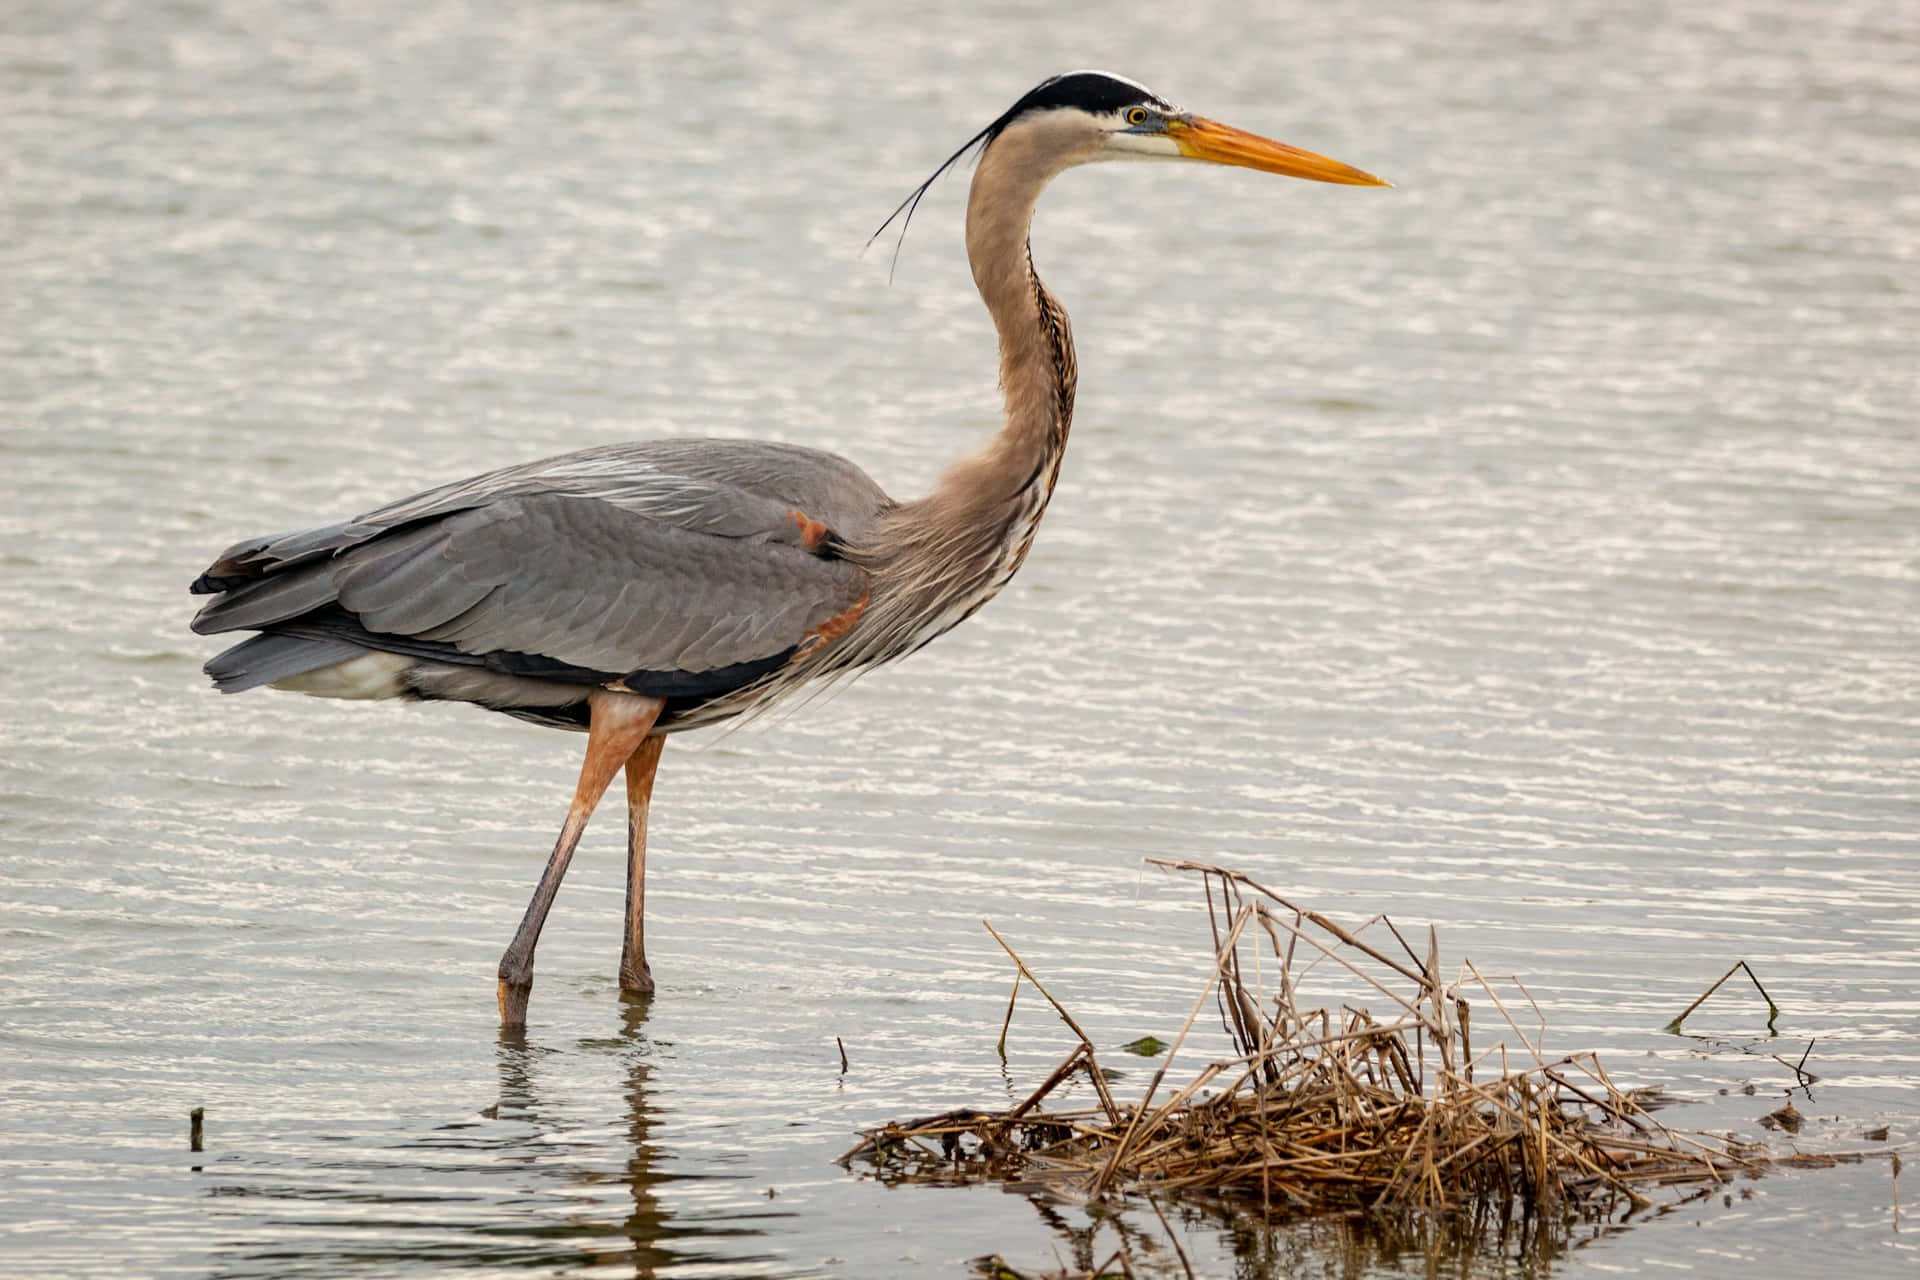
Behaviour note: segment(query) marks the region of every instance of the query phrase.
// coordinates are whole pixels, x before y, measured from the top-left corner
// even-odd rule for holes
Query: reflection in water
[[[573,1080],[548,1078],[581,1063],[578,1056],[502,1033],[497,1052],[498,1098],[473,1120],[448,1123],[424,1136],[365,1154],[318,1161],[222,1163],[208,1195],[248,1200],[271,1245],[249,1239],[218,1258],[210,1273],[217,1276],[292,1275],[395,1260],[442,1267],[501,1266],[569,1271],[584,1267],[625,1269],[646,1280],[675,1268],[723,1262],[738,1274],[776,1270],[775,1256],[740,1246],[789,1213],[729,1206],[674,1214],[664,1193],[670,1185],[733,1180],[667,1171],[672,1162],[656,1136],[663,1116],[650,1097],[654,1047],[644,1035],[648,1001],[629,998],[621,1003],[619,1035],[580,1046],[609,1054],[620,1063],[619,1103],[597,1091],[577,1097]],[[598,1121],[623,1108],[625,1124],[611,1130]],[[357,1140],[341,1134],[341,1147]]]
[[[1132,1273],[1140,1275],[1181,1274],[1186,1271],[1183,1257],[1163,1216],[1157,1225],[1164,1229],[1161,1233],[1095,1201],[1086,1205],[1086,1224],[1077,1224],[1054,1203],[1036,1195],[1029,1201],[1065,1247],[1060,1257],[1068,1274]],[[976,1261],[976,1269],[995,1278],[1017,1270],[995,1256]]]
[[[674,1232],[656,1190],[675,1179],[660,1169],[661,1153],[652,1138],[658,1114],[650,1099],[648,1086],[653,1064],[642,1034],[650,1003],[649,997],[621,995],[621,1053],[625,1063],[626,1138],[629,1150],[621,1173],[588,1173],[583,1182],[624,1182],[631,1196],[631,1210],[617,1229],[625,1240],[617,1245],[611,1240],[589,1246],[595,1262],[602,1265],[630,1261],[636,1278],[650,1280],[666,1266],[684,1258],[666,1245]],[[502,1096],[507,1097],[509,1061],[503,1042]],[[758,1234],[752,1227],[725,1232],[734,1235]],[[582,1229],[592,1229],[593,1223],[582,1222]]]
[[[1092,1202],[1079,1222],[1054,1199],[1036,1193],[1028,1201],[1059,1240],[1058,1257],[1026,1266],[1021,1259],[994,1255],[975,1261],[978,1274],[996,1277],[1089,1276],[1126,1275],[1168,1277],[1188,1275],[1192,1246],[1180,1242],[1209,1234],[1225,1242],[1236,1280],[1263,1280],[1390,1275],[1547,1277],[1575,1250],[1625,1229],[1633,1213],[1606,1222],[1561,1222],[1421,1213],[1357,1212],[1291,1219],[1266,1212],[1257,1202],[1233,1198],[1201,1198],[1165,1204],[1135,1199],[1105,1207]],[[1654,1212],[1665,1212],[1716,1193],[1710,1187]]]
[[[569,1215],[570,1226],[561,1230],[529,1223],[524,1230],[566,1236],[585,1256],[571,1261],[601,1268],[630,1264],[636,1280],[649,1280],[671,1267],[722,1262],[733,1268],[766,1269],[776,1261],[773,1255],[743,1251],[734,1241],[764,1235],[764,1224],[792,1216],[786,1212],[764,1211],[671,1214],[660,1192],[671,1184],[727,1180],[665,1171],[670,1159],[654,1138],[663,1114],[653,1101],[650,1087],[654,1048],[644,1034],[651,999],[624,994],[619,997],[620,1032],[612,1039],[583,1042],[581,1048],[610,1050],[624,1066],[620,1086],[626,1116],[620,1150],[589,1150],[594,1159],[584,1169],[568,1161],[559,1165],[571,1188],[585,1189],[587,1204]],[[582,1145],[563,1109],[542,1107],[536,1091],[539,1065],[551,1051],[529,1045],[522,1034],[501,1032],[499,1063],[501,1090],[496,1119],[519,1115],[529,1123],[528,1158],[538,1169],[551,1161],[552,1148]],[[586,1125],[607,1110],[597,1098],[585,1104]],[[600,1190],[620,1186],[626,1193],[617,1204],[600,1199]]]
[[[669,1178],[655,1167],[660,1154],[651,1140],[656,1111],[649,1104],[647,1086],[653,1063],[644,1053],[629,1053],[626,1092],[628,1107],[627,1132],[631,1150],[626,1166],[626,1179],[634,1207],[625,1224],[635,1276],[650,1280],[659,1266],[673,1257],[661,1244],[667,1235],[667,1218],[654,1189]],[[631,1044],[638,1044],[650,999],[626,994],[622,1000],[622,1036]]]

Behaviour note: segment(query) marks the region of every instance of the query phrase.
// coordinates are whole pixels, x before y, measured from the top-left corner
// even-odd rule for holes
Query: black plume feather
[[[1174,110],[1169,103],[1137,83],[1100,71],[1076,71],[1051,77],[1030,90],[1001,115],[955,151],[892,212],[867,241],[867,248],[898,218],[902,224],[888,268],[891,281],[907,229],[919,203],[936,180],[976,147],[983,152],[1013,121],[1030,112],[1072,107],[1100,115],[1138,104],[1164,111]]]

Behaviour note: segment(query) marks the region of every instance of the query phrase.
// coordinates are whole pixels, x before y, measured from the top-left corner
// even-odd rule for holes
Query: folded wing
[[[316,652],[337,659],[341,644],[566,683],[622,681],[636,692],[675,696],[717,695],[773,668],[859,610],[868,589],[865,571],[837,555],[840,532],[855,532],[886,504],[886,496],[849,462],[815,451],[745,442],[681,441],[590,450],[445,486],[339,524],[243,541],[218,558],[193,588],[216,596],[193,622],[200,633],[252,630],[316,641]],[[254,670],[282,671],[291,660],[282,653]]]

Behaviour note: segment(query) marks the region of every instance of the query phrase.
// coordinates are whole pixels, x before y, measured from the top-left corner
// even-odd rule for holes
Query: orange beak
[[[1380,178],[1330,158],[1266,138],[1203,117],[1189,116],[1167,120],[1167,133],[1185,157],[1329,183],[1364,186],[1392,186]]]

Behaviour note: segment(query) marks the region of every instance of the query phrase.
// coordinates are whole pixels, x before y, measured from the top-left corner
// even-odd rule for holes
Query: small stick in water
[[[1781,1055],[1769,1055],[1775,1060],[1795,1072],[1799,1088],[1818,1081],[1819,1077],[1805,1070],[1804,1065],[1816,1040],[1810,1039],[1808,1046],[1801,1056],[1798,1063],[1790,1063]]]
[[[836,1046],[838,1047],[840,1059],[840,1070],[841,1074],[845,1074],[849,1069],[849,1065],[843,1042],[840,1037],[836,1036]]]
[[[200,1153],[203,1149],[203,1135],[204,1107],[193,1107],[190,1112],[190,1151]]]
[[[1017,968],[997,1048],[998,1055],[1004,1061],[1006,1057],[1006,1041],[1021,981],[1021,973]]]
[[[1773,1032],[1780,1010],[1746,962],[1742,960],[1737,962],[1686,1009],[1663,1029],[1670,1033],[1679,1034],[1684,1020],[1706,1001],[1714,992],[1738,971],[1744,970],[1756,989],[1766,1002],[1769,1010],[1768,1029]]]

